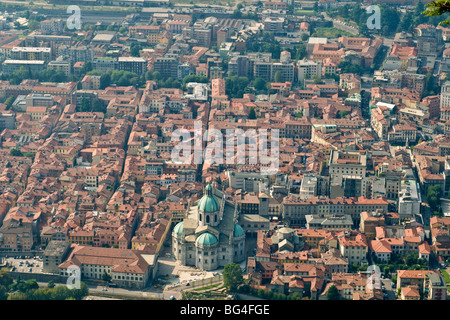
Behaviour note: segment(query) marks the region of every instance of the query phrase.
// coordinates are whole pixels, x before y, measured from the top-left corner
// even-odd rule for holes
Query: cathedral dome
[[[220,210],[220,206],[218,201],[212,194],[212,189],[211,185],[208,184],[205,188],[205,193],[203,197],[199,200],[198,206],[198,210],[207,213],[216,212]]]
[[[180,223],[176,224],[173,230],[173,233],[176,233],[178,235],[182,235],[183,229],[183,222],[178,222]]]
[[[216,244],[218,241],[216,237],[212,234],[208,232],[206,232],[202,234],[197,238],[196,242],[198,245],[207,246]]]
[[[244,231],[242,227],[238,224],[235,224],[234,229],[234,237],[239,237],[243,235],[244,235]]]

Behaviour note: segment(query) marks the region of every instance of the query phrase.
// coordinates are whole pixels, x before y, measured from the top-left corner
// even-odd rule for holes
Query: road
[[[348,24],[337,19],[331,18],[326,12],[322,12],[322,16],[323,16],[325,20],[330,21],[333,23],[333,27],[350,33],[354,35],[358,35],[359,33],[359,29],[356,27]]]
[[[151,299],[168,300],[171,294],[169,293],[157,292],[149,291],[152,289],[147,289],[142,291],[138,290],[132,290],[120,288],[108,288],[103,285],[96,285],[88,284],[89,292],[90,295],[95,294],[99,294],[113,297],[135,299]],[[44,288],[48,286],[48,283],[38,282],[39,287]],[[55,283],[55,285],[64,285],[66,284],[60,283]]]
[[[385,290],[382,291],[387,293],[387,295],[385,298],[385,300],[395,300],[397,299],[395,289],[396,291],[396,284],[392,284],[394,283],[390,280],[392,279],[381,279],[381,280],[385,287]]]

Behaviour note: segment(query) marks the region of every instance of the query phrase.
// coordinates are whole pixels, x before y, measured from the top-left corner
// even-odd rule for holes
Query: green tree
[[[88,98],[84,97],[82,97],[80,105],[80,111],[83,112],[90,112],[92,110],[92,106],[91,103]]]
[[[441,189],[440,185],[436,185],[428,187],[427,192],[427,196],[426,194],[427,201],[433,211],[440,211],[440,207]]]
[[[253,81],[253,85],[254,87],[257,91],[261,91],[266,89],[266,81],[264,79],[260,78],[257,78]]]
[[[111,280],[111,275],[109,274],[105,271],[104,272],[102,275],[102,279],[105,283],[109,283]]]
[[[282,75],[281,70],[280,72],[279,70],[275,72],[274,77],[274,82],[279,83],[280,83],[282,78]]]
[[[425,4],[426,10],[421,13],[423,13],[428,17],[441,16],[445,14],[446,13],[450,12],[450,3],[446,0],[435,0],[437,1],[432,1],[428,3],[426,5]],[[448,19],[443,21],[442,21],[438,24],[442,25],[446,25],[450,24],[450,20]]]
[[[349,111],[344,110],[340,110],[338,113],[338,118],[342,118],[340,119],[346,118],[346,117],[349,113]]]
[[[100,89],[102,89],[102,90],[109,86],[110,86],[111,82],[111,74],[110,72],[106,72],[100,76]]]
[[[247,77],[242,77],[233,76],[225,78],[225,90],[227,95],[232,98],[242,98],[243,95],[249,83],[249,81]]]
[[[4,287],[9,288],[14,282],[13,278],[10,275],[6,270],[0,270],[0,285]]]
[[[38,21],[31,19],[28,22],[28,28],[31,32],[32,31],[40,29],[40,23]]]
[[[15,293],[8,296],[7,300],[28,300],[28,296],[24,293],[20,292],[16,293]]]
[[[6,107],[7,105],[6,109],[9,110],[14,102],[15,101],[15,97],[13,96],[11,96],[7,98],[5,102]]]
[[[254,108],[252,106],[249,111],[248,119],[256,119],[256,113]]]
[[[314,84],[323,84],[322,80],[316,75],[313,75],[312,78]]]
[[[236,291],[239,285],[243,283],[243,279],[242,272],[240,265],[235,263],[231,263],[224,266],[223,277],[225,287],[230,291],[232,292]]]
[[[314,3],[313,10],[313,11],[318,13],[320,9],[319,10],[319,5],[317,1]]]
[[[162,79],[162,76],[160,72],[158,71],[154,71],[152,74],[152,79],[154,80],[158,80]]]
[[[39,286],[36,280],[37,279],[32,279],[25,281],[25,287],[27,292],[31,290],[34,290],[39,289]]]
[[[360,65],[354,64],[348,61],[344,61],[340,63],[338,67],[341,69],[341,73],[354,73],[359,75],[363,75],[364,71],[364,67],[363,69]]]
[[[23,156],[23,153],[19,150],[21,149],[15,148],[14,148],[10,150],[10,155],[15,156],[19,156],[17,157]]]
[[[326,295],[328,301],[329,300],[341,300],[341,296],[336,286],[335,285],[331,285]]]
[[[141,46],[137,44],[132,44],[130,47],[130,55],[134,57],[139,57],[140,55]]]

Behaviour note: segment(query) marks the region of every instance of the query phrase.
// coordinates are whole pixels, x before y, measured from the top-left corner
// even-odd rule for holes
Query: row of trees
[[[432,214],[434,215],[438,215],[438,216],[442,215],[442,211],[440,203],[440,198],[442,197],[442,193],[441,186],[439,185],[436,185],[428,187],[426,196],[427,202],[432,210]]]
[[[398,270],[429,270],[429,262],[425,259],[419,259],[418,253],[412,253],[406,256],[402,256],[397,254],[392,254],[391,257],[387,263],[379,263],[374,258],[374,263],[379,267],[381,272],[388,276]]]
[[[254,52],[258,52],[271,53],[273,59],[279,59],[280,55],[283,50],[291,52],[291,58],[294,60],[299,60],[303,59],[306,55],[306,44],[302,43],[296,46],[288,48],[281,48],[280,43],[276,40],[274,35],[270,33],[264,33],[260,41],[255,41],[249,46],[249,51]],[[308,37],[305,33],[301,40],[306,41]]]
[[[232,98],[242,98],[244,93],[248,92],[250,91],[246,91],[248,88],[249,83],[250,83],[248,78],[246,77],[239,77],[235,75],[233,75],[226,78],[225,79],[225,90],[227,95]]]
[[[89,98],[83,97],[80,104],[79,105],[79,109],[78,107],[77,112],[100,112],[105,113],[107,108],[106,104],[103,100],[97,99],[93,99],[92,102]]]
[[[24,157],[32,157],[35,155],[32,153],[22,153],[19,148],[14,148],[10,149],[10,155],[18,157],[26,156]]]
[[[140,76],[135,73],[127,71],[121,70],[112,70],[114,71],[109,70],[105,72],[98,70],[93,70],[86,73],[89,75],[95,75],[100,76],[100,89],[104,89],[109,86],[113,84],[120,86],[131,86],[142,87],[145,83],[145,75]]]
[[[420,0],[416,6],[414,11],[408,11],[404,16],[399,27],[399,31],[405,31],[411,33],[413,32],[414,28],[421,24],[430,24],[436,26],[441,22],[449,18],[449,13],[443,13],[440,15],[431,15],[424,14],[426,9],[424,4]],[[434,4],[431,3],[426,6],[433,8]],[[433,10],[429,10],[431,14],[433,13]]]
[[[10,82],[11,84],[16,85],[20,84],[23,80],[27,79],[31,79],[38,80],[41,82],[64,82],[73,79],[68,77],[67,77],[63,70],[45,69],[41,71],[37,72],[33,72],[30,68],[21,67],[20,69],[10,74],[3,73],[0,77],[0,80],[5,80]]]
[[[369,30],[366,24],[368,17],[373,13],[369,14],[359,6],[349,6],[351,5],[340,6],[333,10],[328,11],[329,15],[336,17],[338,16],[348,20],[354,21],[358,26],[360,30],[360,33],[367,36],[371,33],[380,34],[384,36],[389,36],[396,32],[404,31],[410,33],[420,24],[430,24],[436,26],[442,22],[447,20],[450,16],[445,8],[445,0],[437,0],[426,5],[428,14],[423,14],[426,10],[425,6],[420,0],[413,11],[407,11],[402,19],[396,7],[382,4],[380,8],[381,19],[380,23],[382,27],[380,30]]]
[[[248,294],[252,296],[255,296],[261,299],[270,300],[302,300],[302,299],[299,294],[295,292],[291,295],[287,295],[282,293],[278,293],[266,290],[260,289],[256,290],[249,286],[249,285],[246,284],[241,287],[240,287],[238,291],[239,293]],[[307,299],[309,298],[305,298],[303,299]]]
[[[70,289],[64,285],[55,286],[53,282],[49,282],[47,288],[40,288],[36,280],[32,279],[24,281],[18,278],[15,282],[6,270],[0,270],[0,300],[80,300],[87,296],[89,292],[87,285],[82,281],[79,289]]]
[[[350,63],[352,62],[346,61],[342,61],[339,65],[338,67],[341,69],[341,73],[354,73],[360,75],[360,76],[363,75],[365,71],[364,68],[359,65],[355,64]]]
[[[371,32],[379,34],[385,36],[391,35],[397,31],[398,26],[400,22],[400,15],[396,8],[397,7],[391,7],[387,5],[383,4],[379,5],[380,9],[380,25],[382,26],[380,30],[375,29],[370,31],[367,26],[367,22],[368,18],[373,14],[371,13],[369,14],[365,9],[358,5],[352,6],[348,5],[340,6],[333,10],[329,10],[328,14],[333,17],[339,17],[343,18],[348,21],[352,21],[357,24],[358,27],[361,34],[368,36]]]
[[[273,300],[301,300],[300,296],[297,292],[291,295],[287,295],[280,293],[276,293],[269,291],[259,289],[258,291],[254,289],[244,282],[240,265],[235,263],[229,263],[224,268],[223,275],[224,285],[229,292],[237,292],[247,294],[258,297],[262,299]]]

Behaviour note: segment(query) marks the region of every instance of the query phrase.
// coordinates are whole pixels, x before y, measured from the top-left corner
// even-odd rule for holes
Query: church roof
[[[218,201],[212,194],[212,189],[211,185],[208,184],[205,189],[205,195],[199,200],[198,205],[198,209],[206,213],[215,212],[220,210],[220,206]]]
[[[216,237],[212,234],[208,232],[206,232],[202,234],[197,238],[197,244],[204,246],[207,245],[213,245],[217,243],[218,241]]]

